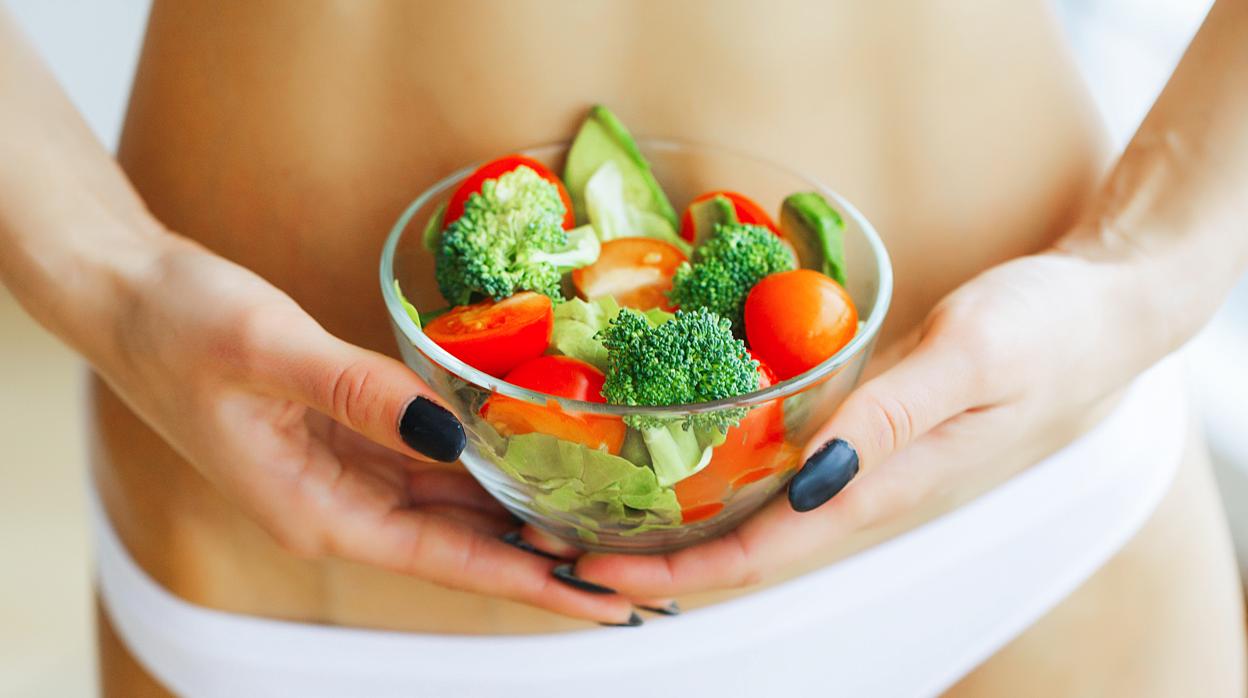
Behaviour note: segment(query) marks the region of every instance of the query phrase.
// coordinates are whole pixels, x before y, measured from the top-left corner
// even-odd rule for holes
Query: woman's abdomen
[[[395,353],[375,276],[382,238],[405,203],[425,186],[465,163],[534,144],[566,139],[591,103],[607,103],[636,133],[692,139],[755,152],[813,174],[849,197],[878,227],[893,253],[897,291],[884,342],[903,334],[949,289],[993,263],[1041,248],[1063,229],[1098,175],[1105,156],[1100,133],[1044,3],[944,3],[939,14],[914,3],[736,2],[473,2],[450,3],[155,3],[119,157],[149,207],[166,225],[255,270],[286,291],[332,332],[364,346]],[[108,509],[136,559],[164,585],[193,601],[248,613],[440,631],[509,632],[569,627],[543,613],[342,563],[293,560],[284,554],[100,386],[96,392],[96,470]]]

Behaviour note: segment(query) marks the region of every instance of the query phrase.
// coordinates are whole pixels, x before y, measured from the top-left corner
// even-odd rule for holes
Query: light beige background
[[[0,555],[0,696],[84,696],[93,692],[94,681],[91,618],[90,561],[84,516],[83,417],[78,397],[84,370],[75,356],[30,320],[7,292],[0,290]]]

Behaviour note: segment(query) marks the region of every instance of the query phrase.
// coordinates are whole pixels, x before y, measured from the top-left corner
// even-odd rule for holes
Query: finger
[[[951,343],[932,338],[921,342],[912,353],[888,370],[854,390],[807,446],[806,461],[789,485],[789,502],[795,511],[807,511],[818,507],[840,492],[853,478],[869,471],[912,442],[947,420],[976,405],[978,396],[975,369],[968,354]]]
[[[574,560],[584,554],[582,550],[552,535],[532,526],[526,526],[520,531],[505,535],[503,540],[516,547],[558,561]],[[658,614],[670,616],[678,615],[680,611],[678,603],[670,597],[658,596],[631,596],[625,595],[634,606]],[[610,589],[610,585],[600,585]]]
[[[438,504],[448,504],[476,510],[483,513],[497,516],[507,521],[510,528],[514,528],[510,513],[467,473],[437,469],[431,469],[411,473],[408,478],[408,487],[410,499],[413,506],[428,506]]]
[[[567,559],[574,559],[583,554],[583,550],[559,538],[531,525],[527,525],[522,528],[521,533],[523,539],[533,547],[556,557]]]
[[[475,509],[446,504],[434,504],[429,506],[421,507],[420,511],[424,514],[441,516],[463,524],[470,527],[474,530],[491,537],[500,537],[514,526],[510,518],[493,514],[488,514]]]
[[[654,613],[665,616],[675,616],[681,614],[681,608],[676,600],[669,598],[632,598],[631,600],[635,607]]]
[[[456,459],[467,443],[462,425],[415,373],[402,363],[384,355],[357,347],[334,337],[310,320],[306,323],[294,323],[262,336],[265,346],[258,350],[261,376],[281,376],[269,382],[284,397],[310,406],[383,446],[421,459],[448,462]]]
[[[555,579],[551,572],[557,563],[517,549],[452,519],[412,510],[395,510],[378,519],[361,521],[349,519],[334,526],[327,542],[331,553],[425,579],[453,588],[514,600],[572,617],[610,624],[628,624],[634,615],[629,600],[614,594],[595,594],[575,589]]]

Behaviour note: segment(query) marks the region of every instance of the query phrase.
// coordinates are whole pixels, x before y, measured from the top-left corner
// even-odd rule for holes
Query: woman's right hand
[[[434,463],[455,461],[466,441],[462,425],[412,371],[395,359],[351,345],[329,334],[286,295],[251,272],[175,235],[162,235],[159,253],[124,288],[109,350],[89,358],[122,399],[232,501],[247,512],[285,548],[304,557],[334,556],[383,567],[453,588],[515,600],[570,616],[606,623],[628,622],[632,604],[619,596],[590,594],[559,583],[550,573],[557,563],[501,542],[499,535],[517,526],[509,514],[464,472]]]

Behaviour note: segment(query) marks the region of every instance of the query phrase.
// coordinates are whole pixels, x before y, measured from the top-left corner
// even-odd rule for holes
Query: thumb
[[[855,476],[877,466],[916,439],[945,421],[973,406],[975,397],[969,356],[950,344],[931,337],[893,367],[854,390],[808,444],[805,462],[790,484],[788,497],[793,510],[803,512],[817,508],[841,491]]]
[[[282,376],[276,387],[283,397],[306,405],[332,418],[382,446],[425,460],[448,462],[456,460],[466,445],[465,431],[461,423],[440,401],[429,387],[406,365],[385,355],[358,347],[331,335],[309,318],[309,323],[284,327],[277,346],[270,347],[271,355],[282,365],[273,367],[273,374]]]

